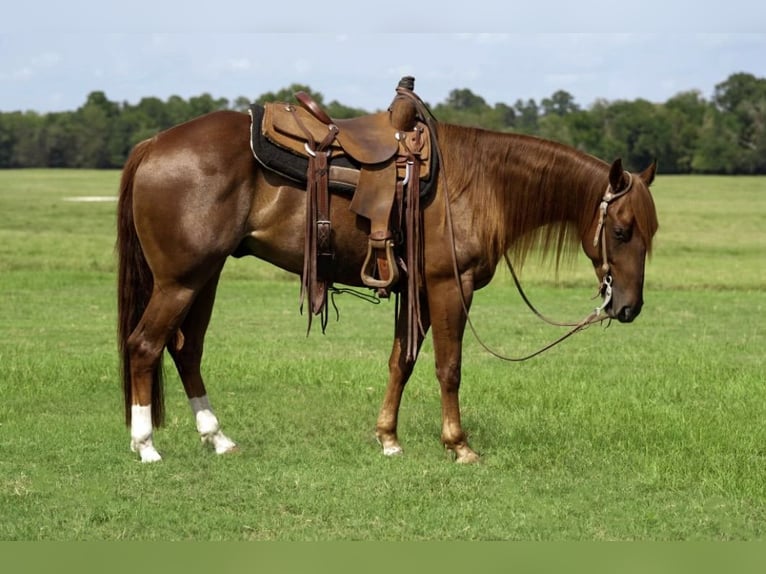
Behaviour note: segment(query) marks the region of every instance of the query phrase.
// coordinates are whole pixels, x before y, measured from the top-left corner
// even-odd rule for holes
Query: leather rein
[[[471,319],[462,286],[457,260],[455,240],[448,193],[445,186],[445,208],[448,232],[451,244],[451,251],[454,275],[460,294],[461,303],[470,329],[481,347],[490,354],[499,359],[512,362],[521,362],[532,358],[550,349],[580,331],[595,323],[600,323],[611,318],[602,314],[612,299],[612,278],[607,254],[605,222],[609,205],[614,201],[631,191],[633,180],[630,172],[624,171],[628,178],[628,182],[625,188],[618,192],[614,192],[610,183],[605,191],[599,206],[599,217],[596,231],[593,241],[594,248],[601,242],[602,262],[601,268],[603,276],[596,295],[602,297],[602,303],[580,321],[576,323],[564,323],[551,320],[538,311],[525,294],[506,252],[504,258],[517,288],[523,300],[534,314],[546,323],[557,326],[572,327],[569,331],[536,351],[521,357],[511,357],[503,355],[489,347],[479,335]],[[436,152],[440,154],[439,146]]]

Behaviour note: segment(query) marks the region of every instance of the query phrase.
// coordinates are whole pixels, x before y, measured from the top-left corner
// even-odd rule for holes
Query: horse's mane
[[[517,267],[522,266],[528,254],[535,249],[543,257],[553,255],[558,266],[564,256],[571,257],[577,250],[585,233],[592,223],[608,182],[609,166],[606,162],[568,146],[550,140],[518,134],[496,132],[475,128],[439,123],[438,134],[450,197],[456,198],[464,194],[470,194],[469,202],[474,205],[472,227],[478,230],[487,254],[495,265],[507,252]],[[628,195],[635,218],[636,230],[643,236],[648,252],[658,224],[653,202],[646,186],[642,183]]]

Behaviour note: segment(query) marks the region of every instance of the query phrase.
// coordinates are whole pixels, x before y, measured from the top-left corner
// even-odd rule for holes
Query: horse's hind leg
[[[154,462],[162,459],[154,446],[152,436],[154,424],[159,424],[162,417],[161,380],[161,360],[164,349],[171,336],[175,333],[194,299],[195,291],[172,285],[159,287],[155,285],[150,299],[140,321],[127,340],[127,349],[129,357],[131,384],[131,450],[139,453],[142,462]]]
[[[221,432],[219,421],[214,413],[209,401],[201,373],[201,363],[205,333],[208,327],[214,303],[217,285],[220,275],[220,270],[206,284],[195,299],[175,338],[169,342],[168,349],[174,361],[189,401],[202,442],[211,445],[218,454],[234,451],[237,445]]]

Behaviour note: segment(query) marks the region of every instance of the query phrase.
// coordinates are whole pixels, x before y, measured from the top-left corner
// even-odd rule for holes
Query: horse
[[[396,429],[402,396],[424,339],[430,330],[442,408],[441,441],[457,463],[477,462],[480,456],[470,447],[461,421],[459,397],[463,340],[473,293],[490,283],[501,260],[510,257],[519,267],[533,248],[557,258],[581,248],[593,264],[600,291],[610,292],[602,307],[606,317],[626,324],[634,320],[642,310],[645,265],[659,221],[649,187],[655,178],[656,160],[639,173],[626,172],[619,157],[611,164],[565,144],[531,136],[435,122],[441,163],[434,190],[421,206],[422,248],[422,277],[416,292],[401,291],[403,307],[409,298],[418,298],[419,312],[414,355],[404,351],[412,330],[406,318],[397,321],[388,364],[388,380],[374,431],[385,456],[401,455],[403,451]],[[121,174],[117,213],[118,299],[118,334],[126,426],[130,428],[130,448],[144,463],[162,460],[153,440],[153,430],[164,422],[162,359],[166,348],[180,376],[202,442],[221,455],[239,448],[223,431],[211,404],[200,370],[204,342],[222,269],[229,256],[251,255],[300,276],[304,265],[306,190],[292,180],[264,168],[251,154],[249,114],[223,109],[179,124],[135,145]],[[349,195],[332,192],[330,203],[334,252],[332,280],[351,287],[362,287],[359,271],[367,254],[369,226],[349,209]]]

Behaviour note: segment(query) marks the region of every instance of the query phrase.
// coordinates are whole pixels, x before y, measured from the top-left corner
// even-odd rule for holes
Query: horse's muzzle
[[[624,323],[629,323],[633,321],[640,313],[642,307],[640,304],[635,306],[623,306],[614,316],[619,322]]]

